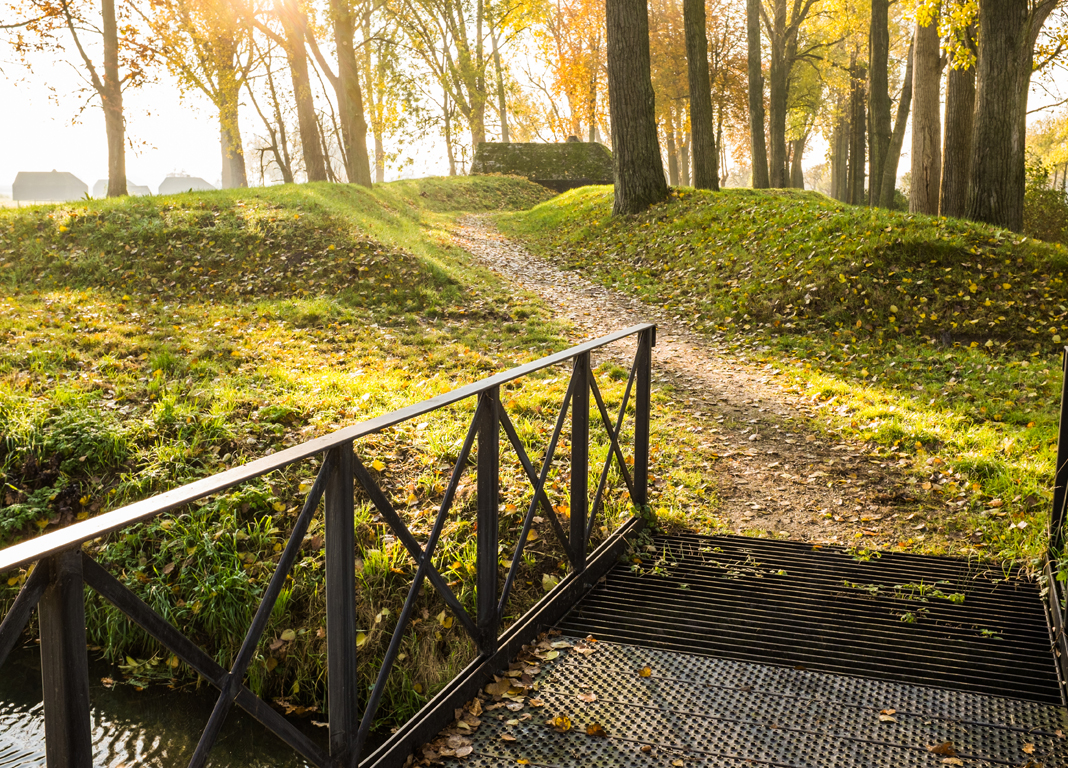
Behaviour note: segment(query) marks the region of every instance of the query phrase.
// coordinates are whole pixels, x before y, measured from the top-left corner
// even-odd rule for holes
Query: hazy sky
[[[0,192],[7,195],[18,171],[69,171],[92,188],[97,180],[107,177],[107,151],[103,115],[98,99],[93,99],[76,124],[71,124],[84,97],[77,94],[82,82],[67,63],[40,63],[30,73],[8,55],[0,55],[0,151]],[[124,93],[127,128],[127,178],[133,183],[149,186],[154,192],[168,173],[180,172],[201,177],[218,187],[221,171],[221,154],[216,116],[207,98],[195,93],[181,98],[173,80],[164,73],[158,83]],[[447,158],[432,147],[420,153],[417,167],[406,170],[418,176],[447,173]],[[241,119],[246,142],[260,120],[250,108],[242,110]],[[250,164],[250,184],[259,182]],[[60,94],[58,100],[49,92],[46,82]]]
[[[81,82],[68,63],[41,60],[31,74],[4,51],[0,58],[0,147],[0,193],[10,194],[10,186],[18,171],[70,171],[90,187],[107,175],[106,143],[102,112],[95,97],[76,124],[71,123],[84,97],[77,94]],[[128,143],[127,178],[133,183],[149,186],[154,193],[167,174],[179,172],[202,178],[218,186],[221,162],[216,116],[205,98],[193,93],[181,99],[173,81],[164,73],[159,82],[125,94]],[[439,140],[428,139],[426,147],[417,153],[417,165],[406,170],[405,176],[418,176],[447,173],[447,161]],[[1036,86],[1032,88],[1031,108],[1052,102],[1068,89],[1060,76],[1061,86],[1050,94]],[[259,118],[250,110],[242,110],[242,125],[247,143],[250,133],[256,129]],[[811,142],[806,164],[823,162],[823,142]],[[899,171],[908,171],[908,139]],[[48,82],[60,95],[57,101],[46,87]],[[250,183],[258,183],[250,163]]]

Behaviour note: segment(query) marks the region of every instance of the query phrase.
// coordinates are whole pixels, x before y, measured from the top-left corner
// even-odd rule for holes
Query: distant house
[[[127,191],[130,196],[147,196],[152,194],[149,187],[135,184],[131,182],[127,178]],[[108,184],[108,179],[100,179],[94,185],[92,194],[94,198],[102,198],[107,196]]]
[[[204,191],[215,190],[216,188],[202,178],[182,175],[168,175],[159,186],[159,195],[165,195],[193,191]]]
[[[16,201],[51,202],[60,202],[80,199],[88,193],[87,185],[69,172],[60,172],[53,170],[49,172],[19,172],[12,186],[12,199]]]
[[[501,174],[522,176],[560,193],[581,186],[613,183],[613,163],[611,151],[602,144],[582,142],[573,137],[564,143],[505,143],[483,142],[478,145],[471,166],[471,175]]]

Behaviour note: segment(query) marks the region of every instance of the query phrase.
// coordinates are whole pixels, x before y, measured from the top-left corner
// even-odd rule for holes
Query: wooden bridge
[[[363,768],[453,762],[481,766],[925,766],[1068,766],[1064,585],[1047,566],[1041,581],[975,561],[891,553],[857,553],[844,548],[738,537],[652,536],[638,514],[594,548],[591,539],[613,462],[638,510],[647,506],[651,367],[655,327],[630,328],[235,469],[0,551],[0,573],[37,563],[0,627],[0,665],[14,648],[34,609],[39,615],[46,738],[39,755],[5,751],[0,733],[0,766],[87,767],[93,765],[83,594],[86,584],[108,599],[220,692],[189,766],[205,766],[222,724],[235,705],[244,709],[312,765]],[[82,544],[314,456],[321,466],[240,651],[226,670],[82,551]],[[329,750],[323,750],[245,686],[245,675],[309,525],[322,501],[326,524]],[[477,399],[476,410],[429,536],[419,541],[359,460],[359,438],[469,398]],[[373,720],[420,590],[428,581],[478,647],[478,656],[416,716],[376,750],[366,747]],[[416,563],[416,573],[373,689],[363,698],[357,685],[353,510],[354,488],[366,494]],[[477,612],[469,615],[433,564],[433,555],[462,474],[473,454],[477,475]],[[535,466],[500,400],[500,386],[535,371],[570,364],[570,380],[550,442]],[[500,631],[528,532],[538,511],[552,521],[570,573],[517,623]],[[509,569],[500,574],[497,535],[501,442],[514,450],[534,491]],[[591,353],[617,341],[635,345],[634,360],[618,414],[610,415],[593,374]],[[570,517],[561,524],[547,495],[546,482],[566,419],[570,418],[570,466],[570,489]],[[1065,390],[1050,527],[1050,561],[1063,551],[1068,456]],[[610,448],[591,497],[589,442],[591,414],[604,425]],[[620,443],[633,433],[632,467]]]

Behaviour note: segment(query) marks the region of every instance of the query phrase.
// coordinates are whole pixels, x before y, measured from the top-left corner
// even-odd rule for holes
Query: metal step
[[[1057,705],[1063,703],[1038,585],[1017,572],[1006,572],[975,561],[894,553],[874,553],[785,541],[687,535],[656,538],[640,563],[621,563],[559,625],[568,634],[672,651],[1006,697]]]

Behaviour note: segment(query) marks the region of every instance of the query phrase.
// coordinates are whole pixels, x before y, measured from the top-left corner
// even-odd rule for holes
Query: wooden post
[[[52,556],[50,561],[51,579],[38,605],[40,628],[43,696],[46,738],[47,768],[92,768],[92,753],[87,650],[81,551],[75,548]]]
[[[585,352],[574,359],[573,379],[571,454],[570,505],[570,543],[573,553],[574,572],[580,573],[585,569],[587,549],[586,540],[586,523],[588,512],[589,394],[590,352]]]
[[[497,615],[498,550],[499,458],[499,387],[493,387],[479,395],[477,474],[477,580],[478,626],[480,633],[480,650],[484,657],[496,652],[498,623]]]
[[[1068,512],[1068,464],[1068,347],[1064,352],[1062,368],[1062,395],[1059,422],[1057,459],[1056,459],[1053,496],[1053,504],[1049,521],[1049,550],[1051,554],[1059,553],[1065,543],[1065,517]]]
[[[638,342],[638,352],[636,356],[635,431],[634,460],[634,478],[635,502],[641,506],[648,504],[649,447],[650,435],[651,405],[651,373],[652,349],[655,345],[655,327],[640,332]]]
[[[360,722],[357,665],[354,558],[353,443],[347,442],[332,449],[335,455],[335,466],[325,486],[325,533],[328,687],[330,753],[339,765],[348,765],[352,760]]]

